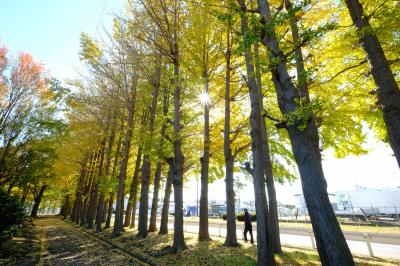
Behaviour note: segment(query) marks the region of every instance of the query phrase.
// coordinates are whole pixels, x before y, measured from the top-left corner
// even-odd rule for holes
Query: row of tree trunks
[[[129,158],[129,154],[131,143],[133,131],[134,118],[135,104],[135,96],[131,96],[127,101],[127,107],[128,111],[127,120],[127,126],[124,139],[123,146],[122,158],[119,171],[118,180],[117,194],[116,201],[116,209],[114,223],[113,231],[112,236],[119,236],[123,228],[123,218],[122,220],[124,206],[125,184],[126,174]]]
[[[148,151],[148,147],[145,147],[142,170],[141,183],[140,203],[139,210],[138,233],[137,237],[140,239],[148,237],[148,201],[150,181],[151,169],[151,159]],[[151,103],[149,109],[149,118],[147,131],[150,137],[152,136],[154,131],[154,126],[156,114],[158,98],[160,86],[161,76],[161,55],[156,53],[155,64],[155,71],[151,77],[150,80],[153,87],[152,94],[152,98]]]
[[[86,155],[81,165],[81,170],[80,172],[78,184],[75,196],[75,199],[73,207],[71,216],[71,220],[76,223],[80,222],[79,221],[80,214],[82,205],[82,191],[85,178],[87,169],[87,158]]]
[[[327,185],[325,180],[321,162],[318,131],[313,117],[310,118],[304,130],[299,130],[297,122],[293,125],[285,125],[288,132],[292,147],[293,152],[301,177],[303,192],[313,227],[314,232],[321,261],[323,265],[354,265],[353,259],[330,203],[327,191]],[[282,52],[279,47],[279,43],[276,37],[274,25],[271,23],[272,17],[268,0],[258,0],[258,11],[261,17],[261,23],[264,25],[273,25],[264,32],[262,42],[268,49],[271,62],[277,62],[271,70],[273,83],[274,83],[278,99],[278,103],[282,114],[289,114],[295,111],[297,107],[295,101],[303,96],[301,94],[309,94],[306,91],[298,92],[302,89],[296,87],[288,73],[286,62]]]
[[[142,158],[142,148],[140,145],[138,148],[134,172],[130,188],[130,192],[127,207],[124,225],[126,227],[130,226],[135,223],[135,218],[134,211],[137,211],[136,210],[133,205],[136,205],[137,194],[139,182],[139,175]]]
[[[157,211],[158,207],[158,203],[161,178],[162,163],[160,160],[157,164],[155,176],[154,181],[154,188],[152,204],[150,220],[149,231],[157,231],[156,225]],[[165,86],[163,93],[163,115],[165,118],[168,116],[170,93],[168,86]],[[166,118],[162,123],[160,135],[161,137],[161,142],[159,146],[158,153],[162,154],[164,146],[164,142],[166,138],[167,120],[166,122]],[[167,221],[168,219],[168,208],[169,204],[171,189],[171,178],[168,184],[168,178],[167,176],[166,185],[169,185],[169,190],[165,190],[164,199],[164,204],[167,204],[168,206],[163,206],[162,210],[167,209]],[[161,221],[160,232],[168,232],[168,228],[163,225],[163,220]],[[168,170],[168,175],[170,173]],[[161,227],[164,227],[162,230]],[[165,198],[167,195],[167,199]]]
[[[84,199],[80,217],[80,225],[83,226],[87,224],[89,206],[90,192],[93,184],[94,178],[94,173],[99,153],[97,151],[92,154],[91,159],[89,162],[89,168],[88,175],[86,179],[85,185],[83,189],[83,193]]]
[[[110,195],[108,203],[108,207],[107,214],[106,223],[104,229],[106,229],[110,228],[111,224],[112,213],[113,211],[113,206],[114,202],[115,192],[111,192]]]
[[[100,148],[96,153],[95,162],[91,171],[91,177],[92,181],[90,187],[88,195],[89,200],[88,201],[87,214],[86,218],[85,223],[88,227],[88,228],[92,228],[94,220],[96,208],[98,188],[99,184],[98,183],[98,175],[96,174],[96,170],[101,163],[100,160],[102,152]]]
[[[108,138],[108,142],[106,154],[106,162],[104,172],[104,177],[108,177],[110,169],[111,164],[112,150],[114,143],[115,134],[116,116],[116,111],[115,113],[112,120],[112,126],[111,131]],[[96,232],[100,232],[102,223],[106,221],[105,217],[106,215],[107,208],[107,204],[104,203],[105,199],[105,192],[103,187],[100,192],[100,194],[98,204],[96,220]],[[100,172],[100,167],[99,169],[99,175],[102,175],[102,172]],[[108,134],[107,130],[105,133]]]
[[[119,164],[120,155],[120,151],[122,146],[122,142],[124,133],[125,117],[125,112],[123,112],[122,116],[121,121],[118,140],[117,141],[117,145],[115,153],[111,178],[117,178],[116,174],[117,172],[117,168]],[[110,196],[108,209],[106,222],[105,229],[106,229],[110,228],[111,224],[111,220],[113,211],[113,207],[115,198],[115,191],[111,191]]]
[[[90,197],[89,205],[88,220],[88,228],[93,228],[94,222],[98,209],[97,210],[98,200],[99,188],[101,180],[103,169],[104,158],[105,152],[105,146],[106,142],[103,138],[100,145],[99,156],[98,169],[97,178],[96,178],[91,190]],[[102,208],[99,212],[101,213]]]

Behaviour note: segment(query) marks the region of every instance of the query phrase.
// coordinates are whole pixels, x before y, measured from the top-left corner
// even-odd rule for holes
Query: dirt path
[[[130,256],[119,251],[76,228],[57,218],[50,217],[35,220],[35,224],[40,230],[37,231],[41,233],[36,237],[40,238],[41,244],[40,266],[45,265],[141,265]]]

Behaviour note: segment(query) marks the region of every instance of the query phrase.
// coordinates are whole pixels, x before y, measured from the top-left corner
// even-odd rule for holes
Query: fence
[[[397,228],[392,228],[397,231],[397,233],[385,234],[379,232],[380,227],[373,226],[371,232],[363,231],[364,229],[368,229],[368,227],[353,227],[358,230],[348,231],[349,227],[344,230],[344,233],[350,249],[353,254],[365,255],[373,257],[377,256],[382,257],[400,259],[400,230]],[[281,222],[280,233],[281,243],[285,245],[304,248],[316,249],[316,244],[314,235],[312,230],[311,225],[307,225],[305,221],[300,224],[294,225],[295,221],[291,221],[289,224]],[[209,219],[209,232],[210,236],[226,238],[226,222],[221,219]],[[190,233],[198,233],[199,226],[197,218],[188,218],[184,217],[184,231]],[[237,236],[239,240],[243,240],[243,233],[244,227],[241,222],[237,222]],[[253,231],[255,242],[257,238],[256,225],[254,222],[253,227]],[[168,227],[173,230],[173,225],[171,222]]]

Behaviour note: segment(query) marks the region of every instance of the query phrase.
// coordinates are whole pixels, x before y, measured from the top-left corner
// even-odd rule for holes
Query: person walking
[[[244,238],[246,243],[247,241],[247,232],[251,233],[250,234],[251,240],[251,244],[254,244],[252,229],[252,222],[251,224],[252,218],[247,209],[244,209],[244,221],[245,225],[244,232]]]

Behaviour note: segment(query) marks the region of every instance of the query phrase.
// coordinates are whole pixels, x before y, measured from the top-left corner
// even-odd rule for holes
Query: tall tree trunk
[[[138,236],[137,234],[138,239],[142,239],[147,237],[148,235],[148,200],[150,177],[151,162],[148,154],[145,154],[144,156],[142,169],[141,184],[140,203],[139,207],[138,228]]]
[[[131,225],[132,211],[133,210],[134,198],[136,199],[137,197],[137,193],[139,182],[139,176],[140,166],[142,159],[142,149],[140,145],[138,148],[136,161],[135,166],[134,174],[133,175],[131,184],[129,197],[125,219],[124,226],[127,227]]]
[[[30,216],[35,218],[37,217],[37,213],[42,199],[44,193],[47,187],[47,185],[42,185],[40,190],[37,196],[36,196],[34,200],[34,204],[32,208],[31,214]]]
[[[82,194],[84,187],[87,169],[87,162],[88,158],[86,155],[81,165],[81,169],[77,188],[75,198],[73,210],[71,219],[76,223],[79,223],[79,219],[81,214],[82,202]]]
[[[276,195],[271,158],[269,145],[268,134],[265,121],[262,115],[261,119],[262,145],[265,175],[268,196],[269,224],[270,225],[269,230],[271,244],[274,249],[274,253],[278,254],[282,252],[280,240],[279,225],[278,209]],[[260,104],[260,109],[263,110],[263,96],[262,91],[261,72],[259,52],[259,46],[257,42],[254,46],[255,68],[256,79],[259,97],[261,99]]]
[[[63,216],[63,219],[67,219],[68,215],[69,216],[71,209],[70,194],[67,194],[65,198],[65,201],[61,208],[60,213],[61,216]]]
[[[262,119],[261,101],[257,84],[255,77],[255,72],[253,63],[253,57],[251,53],[251,46],[244,44],[244,50],[247,75],[247,83],[249,90],[251,109],[251,113],[250,117],[251,127],[252,151],[253,159],[253,169],[250,169],[250,164],[248,163],[247,167],[248,171],[252,174],[255,194],[255,204],[257,215],[257,239],[258,261],[258,265],[276,265],[271,241],[269,235],[269,221],[265,187],[264,174],[265,176],[264,152],[262,148],[263,143],[261,119]],[[243,12],[241,14],[241,27],[244,41],[246,39],[248,34],[247,15]],[[239,0],[241,6],[244,12],[246,8],[244,0]]]
[[[93,228],[93,224],[95,215],[97,198],[98,194],[99,179],[97,175],[95,176],[96,169],[100,163],[101,152],[100,148],[99,150],[96,154],[92,171],[91,175],[92,177],[92,184],[90,187],[89,198],[89,202],[87,215],[86,222],[88,228]]]
[[[168,222],[169,208],[170,198],[172,187],[172,181],[174,173],[174,165],[173,160],[174,159],[171,158],[167,159],[167,161],[169,166],[168,175],[166,179],[164,197],[163,201],[163,205],[161,215],[161,220],[159,234],[167,234],[168,232]]]
[[[363,8],[359,0],[345,0],[348,9],[353,22],[358,31],[360,38],[360,43],[367,54],[369,62],[371,66],[371,72],[374,80],[377,86],[378,105],[382,110],[384,121],[386,126],[390,144],[396,158],[399,168],[400,166],[400,92],[399,87],[395,79],[381,45],[369,22],[369,18],[364,12]]]
[[[106,155],[106,163],[104,171],[104,176],[108,177],[111,164],[112,149],[113,147],[115,135],[116,116],[116,112],[115,111],[111,122],[113,126],[112,126],[110,134],[108,139],[108,143]],[[104,221],[105,223],[105,218],[107,203],[105,205],[104,201],[105,197],[105,193],[104,188],[102,188],[100,193],[97,212],[96,221],[96,232],[100,232],[101,230],[101,225]],[[108,129],[109,125],[109,122],[107,122],[107,127],[105,133],[107,134]],[[101,173],[99,172],[99,175],[102,176],[102,171]],[[104,156],[104,152],[103,150],[103,155],[101,156]],[[99,168],[99,171],[101,169],[103,168]]]
[[[140,239],[147,237],[148,233],[148,199],[150,182],[151,162],[150,157],[148,151],[145,150],[142,169],[141,188],[140,201],[139,212],[138,233],[137,237]],[[156,67],[154,75],[152,78],[153,91],[152,92],[152,101],[150,107],[149,114],[150,112],[148,132],[149,136],[152,136],[154,131],[154,125],[156,113],[160,84],[161,72],[161,57],[158,55],[156,55]]]
[[[111,191],[109,200],[108,204],[108,208],[106,221],[106,225],[105,225],[104,229],[106,229],[110,228],[112,215],[113,210],[114,198],[115,192],[112,192]]]
[[[205,102],[204,105],[204,128],[203,151],[203,155],[200,159],[201,165],[201,182],[200,205],[200,213],[198,241],[207,241],[211,240],[208,229],[208,188],[209,168],[210,146],[210,136],[209,113],[209,103]],[[208,95],[209,93],[209,80],[207,72],[207,69],[203,69],[204,89],[204,93]]]
[[[79,223],[79,218],[81,214],[80,212],[81,212],[82,205],[82,201],[81,197],[77,198],[76,198],[74,202],[74,205],[71,218],[72,221],[77,224]]]
[[[135,196],[136,195],[133,199],[132,203],[131,220],[130,228],[135,228],[136,224],[136,218],[137,202],[138,202],[137,199],[137,193],[138,185],[136,188]]]
[[[86,217],[88,209],[88,196],[84,196],[84,199],[80,214],[80,226],[84,226],[86,222]]]
[[[88,227],[91,228],[93,227],[93,222],[95,219],[96,225],[96,230],[98,233],[101,229],[101,220],[103,205],[104,199],[104,195],[100,202],[99,195],[99,188],[100,184],[103,174],[103,169],[105,152],[105,148],[106,140],[104,139],[101,144],[101,147],[99,157],[100,155],[99,161],[97,178],[95,187],[91,199],[93,198],[93,204],[91,207],[96,211],[93,211],[93,217],[89,220]]]
[[[93,228],[95,217],[97,213],[97,205],[99,188],[101,176],[98,174],[102,174],[104,158],[105,146],[105,141],[102,141],[97,157],[98,163],[96,166],[98,169],[97,177],[93,179],[95,180],[94,181],[90,194],[90,199],[89,204],[88,219],[87,224],[88,222],[88,228]]]
[[[173,62],[174,68],[174,83],[175,87],[174,92],[174,122],[173,120],[174,136],[173,144],[174,150],[174,171],[173,180],[175,208],[174,231],[173,251],[178,254],[183,250],[187,248],[184,238],[183,223],[183,178],[184,160],[184,156],[181,149],[182,145],[181,126],[181,93],[179,61],[179,51],[176,36],[175,37],[174,58]]]
[[[157,230],[156,223],[157,214],[158,206],[158,196],[160,187],[161,175],[162,166],[161,162],[158,162],[156,168],[154,180],[154,187],[152,203],[150,219],[149,228],[148,232],[154,232]]]
[[[127,123],[128,123],[126,131],[125,139],[123,145],[123,150],[122,159],[119,172],[118,185],[116,203],[116,211],[112,236],[119,236],[123,228],[123,222],[122,218],[124,206],[123,205],[125,191],[124,190],[124,186],[126,177],[126,173],[129,157],[129,153],[133,131],[134,116],[135,104],[134,97],[128,101],[128,112]]]
[[[107,212],[108,210],[109,198],[108,198],[104,200],[102,205],[103,205],[102,215],[101,219],[101,223],[105,223],[106,221]],[[100,230],[98,231],[101,231],[101,227]],[[104,196],[103,196],[104,198],[106,197]],[[97,228],[96,229],[97,231]]]
[[[160,163],[157,164],[156,177],[154,183],[153,203],[151,212],[150,225],[151,229],[156,230],[156,220],[158,205],[158,196],[160,187],[161,175],[161,167]],[[158,150],[159,154],[163,154],[164,145],[164,141],[166,137],[166,133],[167,123],[165,118],[168,116],[170,92],[168,87],[166,86],[163,92],[163,115],[165,120],[163,121],[160,134],[162,139],[161,138],[161,143]],[[172,183],[171,182],[170,171],[168,171],[168,175],[166,185],[168,184],[168,189],[169,190],[165,189],[164,200],[165,205],[165,196],[167,196],[166,217],[163,218],[164,212],[164,206],[163,204],[160,229],[159,234],[166,234],[168,231],[168,225],[162,223],[168,223],[168,209]],[[157,180],[157,174],[159,164],[160,166],[160,171]],[[157,207],[154,205],[157,204]]]
[[[310,118],[304,130],[300,130],[298,122],[284,126],[288,131],[295,159],[297,163],[301,178],[303,191],[305,199],[312,223],[317,244],[317,248],[323,265],[354,265],[353,259],[337,220],[334,213],[328,197],[327,186],[322,167],[319,145],[318,131],[313,117]],[[277,62],[271,70],[272,74],[272,79],[274,83],[278,98],[278,102],[280,109],[283,114],[289,114],[297,110],[296,99],[299,99],[305,91],[299,92],[299,88],[294,85],[286,67],[286,61],[281,50],[280,50],[278,41],[275,35],[275,29],[273,28],[263,34],[263,44],[267,46],[269,51],[270,61]],[[261,22],[264,24],[270,23],[272,18],[268,1],[262,0],[258,0],[258,9],[261,16]]]
[[[236,218],[235,203],[234,180],[234,158],[232,155],[231,143],[230,134],[231,128],[230,124],[231,112],[231,98],[230,93],[231,71],[231,23],[228,21],[227,40],[226,63],[225,90],[225,109],[224,132],[224,147],[225,169],[225,184],[226,192],[227,214],[227,231],[226,238],[224,244],[226,246],[238,246],[236,231]]]
[[[117,143],[117,146],[114,159],[112,172],[111,177],[112,178],[116,177],[117,167],[119,163],[121,144],[122,146],[122,140],[124,132],[124,125],[125,113],[123,113],[122,116],[123,117],[121,123],[120,131]],[[110,197],[108,211],[105,228],[106,229],[110,228],[114,201],[115,193],[113,190],[110,194]]]
[[[94,180],[94,172],[97,160],[97,158],[98,152],[92,154],[94,155],[91,158],[91,162],[90,162],[88,179],[84,189],[83,195],[85,196],[85,199],[82,214],[83,215],[81,219],[80,224],[81,226],[86,225],[88,220],[89,206],[90,192],[92,188]]]

